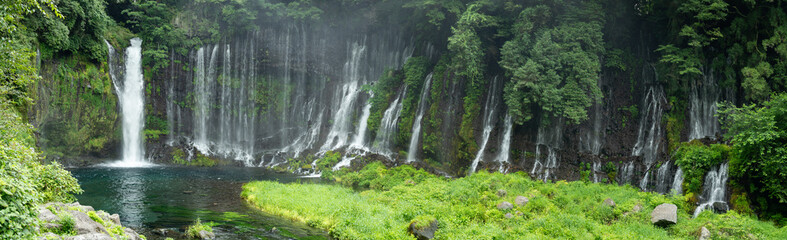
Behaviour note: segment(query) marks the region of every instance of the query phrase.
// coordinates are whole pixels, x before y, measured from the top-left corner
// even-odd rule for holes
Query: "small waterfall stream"
[[[672,194],[683,194],[682,185],[684,179],[682,170],[679,166],[674,176],[674,177],[672,185],[671,190],[670,190]]]
[[[141,48],[142,40],[135,38],[130,41],[131,45],[125,50],[125,65],[121,68],[117,54],[111,44],[107,43],[109,53],[108,57],[111,79],[118,96],[122,119],[122,158],[120,162],[111,164],[112,166],[123,167],[138,167],[148,165],[145,159],[144,139],[142,133],[144,126],[144,80],[141,65]],[[119,75],[122,75],[123,82],[120,81]]]
[[[379,154],[382,154],[391,159],[394,151],[392,150],[394,137],[398,129],[398,120],[401,114],[404,99],[407,91],[407,86],[397,95],[397,97],[385,111],[378,130],[374,143],[373,150]]]
[[[352,143],[349,148],[362,149],[368,151],[365,146],[367,145],[365,141],[368,123],[369,115],[370,117],[371,102],[367,102],[367,103],[363,109],[362,114],[360,118],[357,131]]]
[[[542,123],[538,130],[537,141],[535,152],[535,157],[533,167],[530,173],[537,176],[537,178],[543,180],[544,182],[548,181],[552,170],[558,167],[558,160],[557,151],[560,147],[562,140],[562,119],[559,119],[549,125]]]
[[[433,73],[431,73],[426,76],[425,82],[422,88],[422,92],[420,98],[416,117],[414,120],[408,151],[407,162],[412,162],[417,160],[416,157],[421,137],[421,129],[423,116],[426,109],[426,104],[429,91],[431,84]]]
[[[632,152],[632,156],[641,156],[643,159],[643,163],[646,167],[645,174],[640,183],[640,188],[644,191],[648,191],[651,168],[654,162],[658,159],[660,151],[660,146],[663,136],[662,121],[663,105],[667,102],[662,88],[655,82],[658,78],[654,66],[646,65],[643,70],[643,82],[651,85],[647,87],[640,110],[641,117],[640,120],[637,141]]]
[[[657,169],[656,186],[655,191],[659,193],[666,194],[670,190],[671,184],[670,180],[673,180],[670,175],[671,173],[671,165],[670,161],[668,161],[664,163]]]
[[[344,83],[338,99],[340,99],[338,108],[333,115],[333,124],[329,130],[327,139],[320,151],[328,151],[340,148],[346,145],[352,133],[353,112],[356,101],[361,92],[360,87],[364,81],[361,77],[359,69],[363,55],[366,50],[366,46],[358,43],[352,43],[350,60],[344,64],[343,79]]]
[[[728,164],[725,163],[710,171],[706,174],[705,181],[703,185],[703,191],[700,200],[701,204],[695,209],[693,216],[696,217],[703,211],[711,209],[716,209],[724,211],[729,210],[725,199],[726,193],[726,185],[728,177]]]
[[[510,148],[511,138],[513,130],[513,121],[510,115],[506,114],[504,122],[505,130],[497,158],[496,157],[496,162],[500,163],[500,167],[499,171],[504,172],[505,164],[509,163]]]
[[[689,112],[689,119],[690,127],[689,140],[698,139],[706,137],[714,138],[720,132],[720,128],[718,120],[715,115],[717,108],[717,103],[719,100],[721,92],[716,82],[714,71],[712,69],[704,71],[702,79],[694,82],[691,86],[691,90],[689,98],[690,107]]]
[[[479,162],[483,160],[484,155],[486,148],[490,135],[494,128],[495,123],[497,122],[495,113],[498,105],[497,98],[497,93],[496,89],[498,85],[497,82],[498,77],[495,77],[492,82],[492,86],[487,94],[487,97],[484,108],[483,129],[481,144],[479,149],[471,165],[470,172],[471,174],[475,172]]]

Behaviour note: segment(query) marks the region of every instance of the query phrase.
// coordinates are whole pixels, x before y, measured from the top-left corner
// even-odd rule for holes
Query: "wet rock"
[[[504,216],[505,218],[510,219],[514,217],[514,215],[510,213],[506,213]]]
[[[714,212],[722,214],[723,213],[727,213],[725,212],[729,211],[729,207],[727,203],[723,202],[715,202],[712,204],[713,210]]]
[[[700,235],[699,240],[709,240],[710,238],[711,233],[710,232],[706,227],[702,227],[700,230]]]
[[[522,196],[517,196],[515,199],[515,201],[516,205],[521,206],[522,206],[526,205],[529,201],[530,200],[526,197]]]
[[[79,235],[66,238],[66,240],[114,240],[111,236],[105,233],[90,233],[86,234],[81,234]]]
[[[214,239],[215,238],[215,234],[214,233],[203,230],[200,230],[198,234],[198,238],[204,240]]]
[[[169,233],[169,229],[163,228],[157,228],[159,229],[154,229],[152,232],[155,234],[163,236],[165,236]]]
[[[652,224],[662,227],[666,227],[673,224],[677,224],[677,206],[673,204],[663,203],[654,209],[651,214],[651,220]]]
[[[503,189],[499,189],[496,194],[499,198],[500,196],[501,198],[506,196],[507,195],[507,191]]]
[[[513,204],[509,203],[511,202],[503,201],[497,205],[497,208],[501,210],[508,210],[513,208]]]
[[[419,228],[415,226],[419,223],[415,222],[411,223],[409,227],[408,226],[408,231],[419,240],[426,240],[434,238],[434,233],[438,230],[439,224],[437,220],[433,220],[425,227]]]
[[[614,208],[616,205],[614,201],[610,198],[606,198],[608,199],[603,200],[603,205],[608,206]]]

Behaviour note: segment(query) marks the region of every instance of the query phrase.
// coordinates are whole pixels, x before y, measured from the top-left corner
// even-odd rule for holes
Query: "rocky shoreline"
[[[92,207],[82,205],[77,202],[68,203],[53,202],[40,205],[38,209],[39,227],[38,231],[41,233],[39,239],[44,240],[113,240],[117,239],[136,240],[146,240],[144,236],[139,234],[132,229],[122,226],[119,214],[110,214],[101,210],[97,211]]]

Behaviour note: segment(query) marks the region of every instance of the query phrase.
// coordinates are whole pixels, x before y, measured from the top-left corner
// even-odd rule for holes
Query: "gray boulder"
[[[614,201],[610,198],[606,198],[608,199],[603,200],[603,205],[608,206],[614,208],[616,205]]]
[[[666,227],[673,224],[677,224],[677,206],[673,204],[663,203],[654,209],[651,214],[651,220],[652,224],[662,227]]]
[[[419,228],[415,226],[419,223],[415,222],[412,222],[408,228],[408,231],[419,240],[424,240],[433,239],[434,237],[435,232],[438,230],[439,224],[437,220],[433,220],[425,227]]]
[[[215,234],[211,232],[203,230],[201,230],[200,232],[199,230],[198,237],[199,239],[208,240],[213,239],[215,238]]]
[[[85,234],[98,233],[108,233],[104,226],[98,223],[93,220],[86,214],[80,211],[72,210],[68,211],[72,216],[75,222],[74,228],[78,231],[76,232],[81,235]]]
[[[110,235],[103,233],[91,233],[87,234],[83,234],[75,236],[69,237],[65,240],[115,240]]]
[[[513,208],[513,204],[509,203],[511,202],[503,201],[497,205],[497,208],[501,210],[508,210]]]
[[[506,196],[507,195],[507,191],[503,189],[499,189],[496,194],[499,198],[500,196],[501,198]]]
[[[504,216],[505,218],[510,219],[514,217],[514,215],[510,213],[506,213]]]
[[[522,196],[517,196],[515,199],[515,204],[519,206],[523,206],[527,204],[529,201],[530,200],[526,197]]]
[[[48,209],[44,206],[39,206],[38,213],[39,211],[38,218],[43,222],[51,222],[58,221],[59,219],[59,217],[53,213]]]
[[[699,240],[709,240],[711,235],[710,231],[705,227],[702,227],[700,230],[700,235]]]

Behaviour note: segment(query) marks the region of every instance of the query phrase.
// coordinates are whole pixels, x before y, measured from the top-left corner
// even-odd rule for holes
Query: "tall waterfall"
[[[333,123],[328,134],[327,140],[321,148],[321,151],[328,151],[343,147],[347,144],[352,133],[352,124],[354,107],[357,99],[361,92],[360,88],[363,83],[364,79],[361,78],[360,69],[361,61],[367,46],[356,43],[352,43],[350,60],[345,63],[343,73],[344,83],[337,99],[341,99],[338,104],[338,109],[334,112],[333,119]]]
[[[729,210],[725,200],[726,192],[726,185],[728,177],[728,164],[724,163],[713,170],[709,171],[706,175],[702,194],[699,199],[702,203],[695,209],[693,216],[697,217],[702,211],[710,209],[716,209],[724,211]]]
[[[504,172],[504,163],[509,163],[510,148],[511,138],[513,130],[513,122],[512,117],[507,113],[504,121],[505,131],[503,135],[503,139],[501,140],[501,144],[498,155],[496,159],[496,162],[500,163],[500,172]]]
[[[579,150],[581,151],[590,153],[594,155],[599,155],[603,144],[606,129],[604,124],[606,117],[603,112],[604,106],[603,102],[593,104],[591,114],[589,114],[591,126],[583,127],[579,135]],[[601,87],[602,81],[605,78],[599,78],[599,87]]]
[[[131,40],[131,46],[126,49],[125,54],[125,64],[122,69],[124,71],[119,71],[121,66],[118,62],[119,60],[117,54],[111,45],[107,43],[109,54],[108,58],[111,78],[119,99],[122,119],[122,157],[121,161],[111,165],[122,167],[136,167],[143,166],[148,164],[144,158],[144,140],[142,135],[142,131],[144,126],[144,80],[141,65],[141,48],[142,40],[135,38]],[[122,75],[123,81],[121,82],[118,75]]]
[[[373,149],[377,153],[391,158],[393,154],[392,147],[392,142],[397,131],[398,121],[401,114],[404,99],[407,91],[407,86],[397,95],[397,97],[386,110],[383,115],[374,143]]]
[[[647,191],[649,182],[650,171],[653,163],[658,159],[663,132],[661,123],[663,110],[663,104],[667,102],[664,93],[661,87],[657,85],[656,81],[658,77],[654,68],[646,66],[643,70],[643,74],[644,82],[651,85],[647,87],[640,110],[641,117],[640,120],[637,141],[632,152],[632,156],[642,156],[646,167],[645,174],[641,181],[640,186],[642,190]]]
[[[544,181],[548,181],[552,170],[556,168],[558,163],[557,155],[557,151],[560,147],[562,140],[562,119],[559,119],[549,125],[542,123],[538,130],[537,141],[535,152],[535,157],[533,167],[530,173],[538,176],[538,178]]]
[[[422,92],[420,98],[416,117],[414,120],[411,136],[411,138],[408,150],[407,162],[412,162],[417,160],[416,157],[418,149],[420,143],[421,133],[421,129],[423,116],[426,109],[426,104],[429,91],[431,85],[432,77],[432,72],[426,76],[425,82],[422,88]]]
[[[474,173],[480,161],[483,160],[485,150],[491,133],[496,123],[496,115],[495,115],[498,103],[497,98],[497,90],[496,92],[498,78],[496,76],[492,82],[492,86],[487,94],[487,97],[484,108],[483,129],[482,137],[481,141],[481,145],[472,164],[470,169],[470,173]]]
[[[721,91],[717,85],[713,69],[705,71],[701,79],[693,83],[691,87],[691,92],[689,98],[690,105],[689,114],[689,119],[690,127],[689,140],[698,139],[706,137],[714,138],[720,131],[719,121],[716,117],[717,103],[719,100]]]

